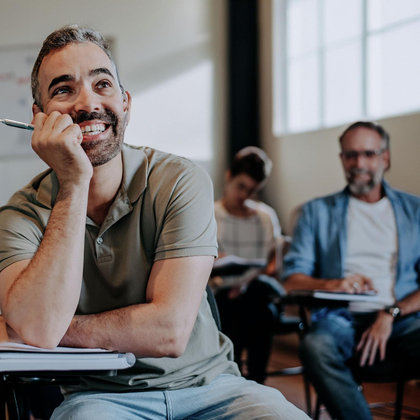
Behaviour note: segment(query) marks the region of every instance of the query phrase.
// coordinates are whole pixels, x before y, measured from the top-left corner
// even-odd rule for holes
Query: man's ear
[[[126,123],[127,125],[130,119],[131,111],[132,98],[131,95],[129,91],[124,91],[123,94],[123,109],[126,114]]]
[[[34,123],[34,119],[36,115],[40,112],[42,112],[40,108],[34,103],[32,106],[32,112],[33,116],[32,120],[32,124]]]
[[[226,169],[225,176],[225,182],[229,182],[232,178],[232,177],[230,169],[228,169],[227,171]]]

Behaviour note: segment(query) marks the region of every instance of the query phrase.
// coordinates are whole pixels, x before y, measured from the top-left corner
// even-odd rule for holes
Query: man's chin
[[[122,147],[122,143],[120,144],[113,143],[109,144],[104,148],[104,143],[100,141],[94,141],[90,142],[82,143],[82,147],[87,155],[93,167],[101,166],[107,163],[120,153]]]
[[[371,192],[373,189],[375,185],[371,183],[367,184],[356,183],[352,182],[353,183],[349,183],[349,188],[352,193],[353,194],[357,196],[361,195],[365,195]]]

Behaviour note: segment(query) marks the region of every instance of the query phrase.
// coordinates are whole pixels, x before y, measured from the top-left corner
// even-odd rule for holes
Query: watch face
[[[390,313],[394,318],[398,316],[400,312],[400,311],[399,307],[391,307],[389,311]]]

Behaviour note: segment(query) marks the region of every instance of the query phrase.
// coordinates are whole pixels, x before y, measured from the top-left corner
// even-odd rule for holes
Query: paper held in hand
[[[372,291],[367,292],[358,294],[353,294],[345,292],[330,291],[322,290],[293,290],[288,293],[292,296],[313,297],[311,298],[329,300],[344,301],[375,302],[380,303],[378,296],[376,296],[376,292]]]

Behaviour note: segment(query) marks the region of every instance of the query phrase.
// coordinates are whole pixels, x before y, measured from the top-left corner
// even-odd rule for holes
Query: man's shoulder
[[[395,200],[396,199],[402,202],[408,203],[409,204],[415,207],[420,207],[420,196],[404,191],[399,189],[393,188],[388,185],[388,189],[389,193],[391,196],[390,198]]]
[[[26,231],[33,223],[42,231],[48,223],[53,203],[53,198],[54,192],[57,188],[52,178],[50,169],[35,177],[31,182],[13,194],[7,203],[0,207],[0,229],[5,229],[21,231]],[[24,224],[23,219],[30,222]]]
[[[342,190],[328,195],[317,197],[308,201],[301,206],[303,208],[310,208],[314,210],[322,208],[333,208],[339,203],[343,202],[347,195],[345,191]]]
[[[29,206],[32,205],[47,208],[51,208],[51,201],[54,188],[54,183],[51,169],[47,169],[47,170],[39,174],[31,180],[28,184],[17,191],[13,194],[6,205],[0,207],[0,211],[12,208],[20,208],[25,205]]]
[[[147,163],[147,175],[152,176],[158,175],[174,176],[174,174],[180,174],[188,172],[199,173],[206,173],[202,168],[187,158],[176,155],[145,146],[135,146],[124,144],[124,152],[130,154],[137,154],[143,157]]]
[[[247,203],[249,207],[256,211],[256,213],[262,217],[269,217],[270,219],[275,218],[277,218],[277,215],[274,209],[267,204],[261,201],[252,200],[248,200]]]

